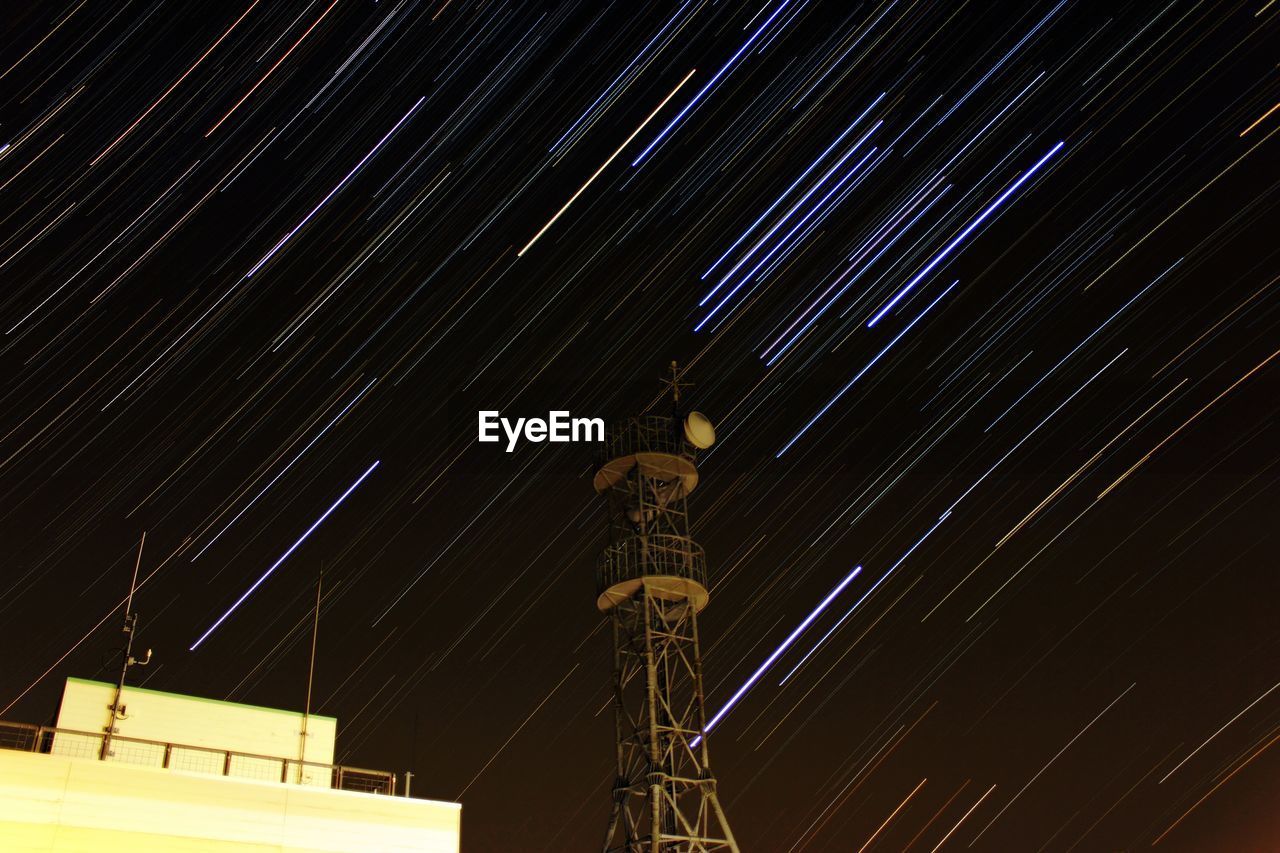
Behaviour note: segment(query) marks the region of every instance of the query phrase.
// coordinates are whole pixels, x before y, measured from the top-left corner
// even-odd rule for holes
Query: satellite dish
[[[702,413],[693,410],[684,420],[684,434],[687,441],[695,447],[701,449],[706,449],[712,446],[715,440],[715,430],[710,420]]]

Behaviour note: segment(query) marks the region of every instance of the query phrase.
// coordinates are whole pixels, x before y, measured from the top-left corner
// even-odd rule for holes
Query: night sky
[[[48,723],[67,675],[112,679],[123,603],[142,532],[139,644],[156,654],[131,684],[300,710],[304,702],[316,574],[325,571],[313,710],[338,717],[340,762],[414,773],[413,794],[462,801],[464,851],[591,850],[603,840],[613,774],[610,641],[595,605],[594,564],[605,538],[605,506],[592,490],[589,444],[478,444],[476,412],[621,418],[655,406],[667,364],[678,358],[719,435],[690,504],[714,585],[701,625],[709,711],[719,710],[856,565],[860,572],[725,715],[708,738],[722,801],[744,851],[935,849],[1006,851],[1278,850],[1280,770],[1280,451],[1280,2],[964,3],[687,0],[671,4],[333,0],[186,4],[63,1],[6,7],[0,50],[0,618],[0,717]]]

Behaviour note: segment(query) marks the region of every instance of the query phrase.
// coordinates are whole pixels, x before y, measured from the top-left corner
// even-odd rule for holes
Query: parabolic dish
[[[710,420],[703,414],[697,411],[693,411],[684,419],[684,432],[686,440],[695,447],[701,449],[706,449],[712,446],[715,440],[715,430]]]

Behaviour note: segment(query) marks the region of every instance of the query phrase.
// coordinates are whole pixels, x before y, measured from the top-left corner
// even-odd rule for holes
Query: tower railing
[[[687,537],[663,534],[649,534],[628,537],[606,548],[600,556],[597,569],[597,594],[603,593],[616,584],[649,576],[677,577],[694,581],[707,588],[707,567],[705,553],[702,547]]]
[[[609,460],[639,453],[664,453],[683,457],[692,462],[696,460],[696,449],[686,441],[679,427],[679,421],[667,416],[657,415],[644,415],[625,419],[609,425],[603,443],[597,448],[596,455],[597,466]]]

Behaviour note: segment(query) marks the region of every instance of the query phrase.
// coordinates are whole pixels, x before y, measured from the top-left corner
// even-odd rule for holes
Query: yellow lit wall
[[[127,711],[126,718],[117,721],[118,734],[133,738],[191,745],[262,755],[297,757],[300,749],[302,713],[126,686],[121,700]],[[92,732],[101,732],[109,719],[109,707],[114,695],[115,685],[68,677],[58,717],[57,727]],[[333,763],[336,721],[333,717],[311,714],[308,720],[307,761]]]
[[[116,722],[119,737],[188,745],[256,755],[295,759],[300,758],[302,713],[182,695],[128,686],[121,694],[127,717]],[[103,732],[109,721],[109,707],[114,697],[114,684],[70,678],[66,682],[56,727],[97,734]],[[305,761],[328,765],[333,762],[336,719],[312,714],[308,719]],[[127,763],[161,766],[164,747],[119,741],[112,746],[116,759]],[[221,755],[194,750],[176,750],[170,758],[173,768],[221,774]],[[281,763],[234,756],[232,775],[271,779],[281,777]],[[100,739],[58,734],[52,750],[56,754],[86,757],[97,754]],[[331,779],[328,769],[304,768],[300,780],[295,768],[291,768],[291,781],[328,787]]]
[[[56,755],[0,750],[0,849],[8,853],[60,852],[201,853],[205,851],[295,853],[306,851],[423,851],[427,853],[456,853],[459,849],[460,805],[449,803],[188,773]]]

